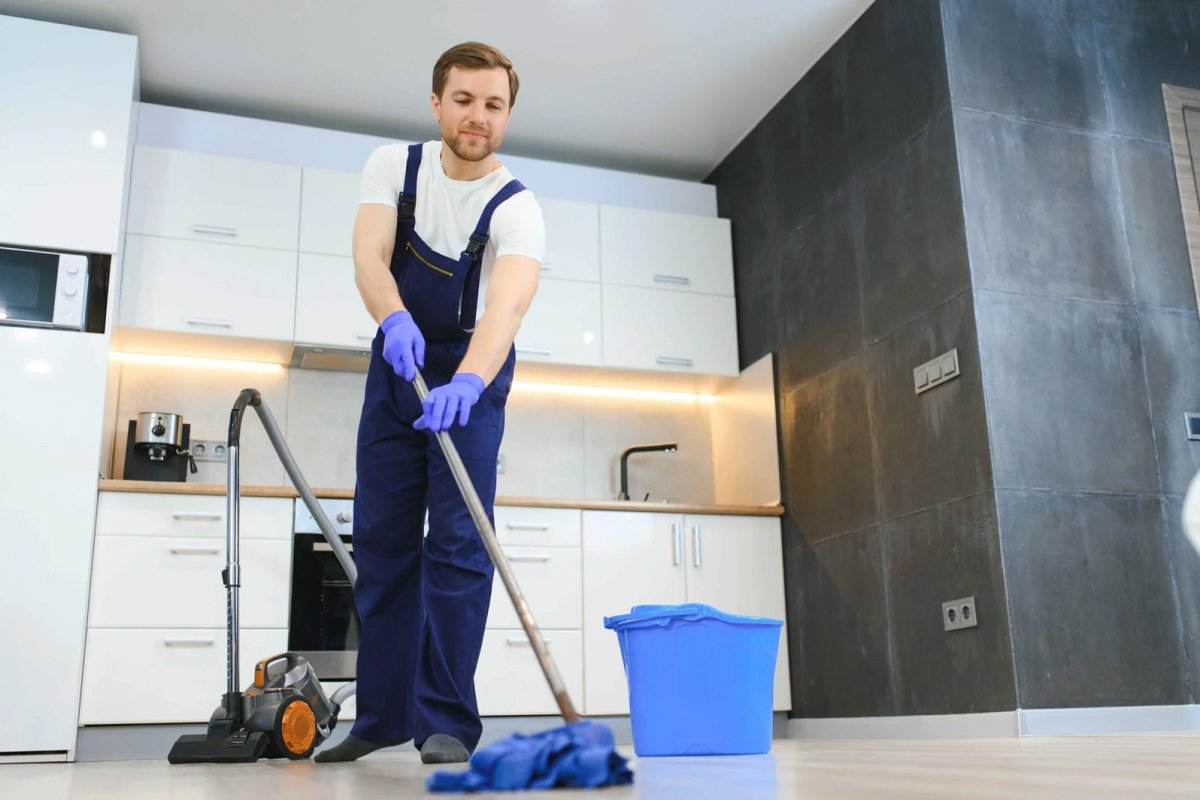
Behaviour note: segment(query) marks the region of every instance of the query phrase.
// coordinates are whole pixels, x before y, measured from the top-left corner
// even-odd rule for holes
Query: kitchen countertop
[[[783,516],[784,507],[778,504],[769,506],[672,503],[586,499],[525,497],[498,495],[494,504],[500,506],[512,506],[593,510],[646,511],[669,513],[715,514],[746,516]],[[226,495],[226,485],[222,483],[185,483],[101,479],[98,486],[101,491],[167,494],[206,495]],[[297,498],[299,493],[291,486],[243,485],[240,492],[242,497],[262,497]],[[337,499],[352,499],[354,490],[313,487],[313,492],[318,497]]]

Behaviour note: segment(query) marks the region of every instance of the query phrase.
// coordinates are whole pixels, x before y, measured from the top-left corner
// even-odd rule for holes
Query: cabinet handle
[[[234,237],[238,235],[237,229],[227,227],[198,224],[192,224],[191,229],[194,233],[206,234],[210,234]]]
[[[528,646],[530,643],[528,638],[518,637],[510,637],[506,639],[506,643],[510,646]],[[553,640],[545,637],[543,640],[546,645],[550,645]]]
[[[222,514],[215,512],[176,511],[175,511],[171,513],[174,519],[182,521],[194,521],[207,520],[218,521],[223,518]]]
[[[333,550],[332,546],[326,542],[318,542],[313,544],[313,552],[332,552]],[[353,552],[354,548],[352,543],[344,543],[344,546],[347,552]]]
[[[552,265],[546,261],[542,261],[540,267],[542,272],[548,271],[552,269]]]
[[[552,356],[552,351],[544,349],[519,347],[515,350],[520,354],[526,354],[546,356]]]
[[[164,645],[168,647],[177,647],[200,648],[213,646],[216,642],[212,639],[164,639]]]
[[[551,555],[541,554],[515,554],[507,556],[510,562],[547,562],[551,559]]]
[[[654,282],[661,283],[665,283],[679,285],[690,285],[690,278],[683,276],[679,276],[656,274],[653,278]]]
[[[506,528],[510,530],[543,531],[547,531],[551,527],[547,524],[520,522],[511,522],[506,524]]]
[[[682,562],[682,537],[680,524],[676,523],[672,524],[673,544],[673,566],[679,566]]]
[[[171,547],[168,552],[177,555],[219,555],[220,549],[215,547]]]
[[[670,365],[690,367],[694,365],[693,359],[689,358],[665,356],[658,356],[655,361],[661,365]]]
[[[231,328],[232,324],[230,321],[198,318],[188,318],[184,321],[189,325],[197,325],[218,327],[227,328]]]
[[[702,538],[701,527],[698,525],[692,525],[693,540],[694,560],[694,566],[697,568],[701,567],[702,561]]]
[[[363,334],[359,333],[361,334],[356,334],[356,339],[370,341],[375,338],[375,334]]]

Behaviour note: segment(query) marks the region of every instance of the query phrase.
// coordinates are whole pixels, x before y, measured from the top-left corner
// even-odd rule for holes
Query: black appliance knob
[[[151,433],[155,436],[161,436],[165,434],[165,427],[161,424],[156,424],[151,428]]]

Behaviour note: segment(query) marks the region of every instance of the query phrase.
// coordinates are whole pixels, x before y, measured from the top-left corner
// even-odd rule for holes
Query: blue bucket
[[[634,750],[638,756],[763,754],[770,751],[772,735],[773,689],[781,620],[733,615],[703,604],[634,606],[629,614],[604,618],[604,625],[618,635],[629,691]]]

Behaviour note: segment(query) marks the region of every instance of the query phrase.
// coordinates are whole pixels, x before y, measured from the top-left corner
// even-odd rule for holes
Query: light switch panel
[[[915,394],[920,394],[959,376],[959,365],[956,348],[915,368],[913,372],[914,376]]]

